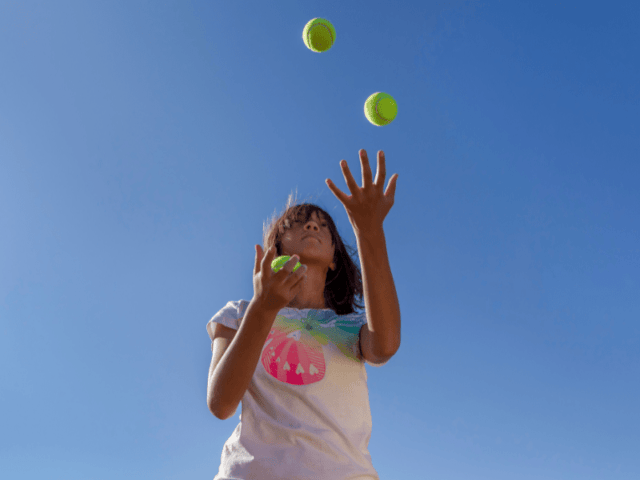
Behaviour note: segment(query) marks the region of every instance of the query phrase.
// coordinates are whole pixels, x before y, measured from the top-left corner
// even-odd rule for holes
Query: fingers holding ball
[[[283,255],[276,258],[271,262],[271,267],[275,274],[276,273],[283,268],[285,264],[292,258],[288,255]],[[294,272],[303,265],[298,261],[291,272]]]

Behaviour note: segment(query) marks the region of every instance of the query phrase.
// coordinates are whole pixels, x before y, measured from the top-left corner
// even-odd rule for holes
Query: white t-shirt
[[[214,480],[240,479],[245,480],[379,480],[368,450],[372,427],[365,363],[359,348],[359,329],[367,323],[365,312],[338,316],[332,309],[296,309],[287,307],[279,311],[262,350],[260,360],[242,400],[240,422],[224,445],[219,471]],[[246,300],[228,302],[206,325],[211,340],[217,323],[237,330],[249,304]]]

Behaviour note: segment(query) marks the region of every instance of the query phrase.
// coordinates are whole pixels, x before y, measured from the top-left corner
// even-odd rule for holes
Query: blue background
[[[367,366],[373,422],[370,453],[382,480],[414,478],[492,480],[640,479],[640,375],[639,235],[640,5],[636,2],[366,1],[73,1],[25,1],[0,3],[0,463],[7,479],[211,479],[217,472],[223,444],[235,428],[240,410],[228,421],[217,420],[206,408],[206,389],[211,350],[205,324],[228,300],[251,299],[255,245],[261,243],[263,222],[282,210],[291,192],[331,213],[345,241],[355,247],[355,237],[343,207],[324,182],[328,177],[348,193],[338,162],[345,158],[360,185],[359,148],[367,149],[374,171],[377,150],[386,152],[387,180],[398,172],[396,202],[383,224],[402,315],[402,345],[396,356],[381,368]],[[338,31],[334,46],[325,53],[310,52],[300,39],[305,24],[314,17],[328,18]],[[385,127],[372,126],[362,113],[366,97],[379,90],[394,95],[400,113]]]

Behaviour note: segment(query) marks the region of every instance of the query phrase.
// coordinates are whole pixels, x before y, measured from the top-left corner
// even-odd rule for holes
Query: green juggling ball
[[[284,265],[291,257],[287,255],[283,255],[276,258],[272,261],[271,266],[272,270],[277,273],[280,269],[282,269]],[[299,263],[298,261],[293,270],[294,273],[301,265],[300,261]]]
[[[368,97],[364,106],[364,112],[366,117],[373,125],[380,126],[388,125],[390,123],[395,119],[398,110],[397,105],[394,99],[391,95],[381,92],[377,92]]]
[[[302,37],[305,44],[309,49],[315,52],[323,52],[329,50],[335,41],[336,37],[336,31],[332,24],[328,20],[321,18],[314,18],[307,23],[304,27]]]

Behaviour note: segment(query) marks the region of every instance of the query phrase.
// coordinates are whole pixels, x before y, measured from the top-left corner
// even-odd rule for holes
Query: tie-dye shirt
[[[223,447],[219,471],[214,480],[240,479],[251,480],[311,479],[316,480],[379,480],[368,450],[372,427],[365,363],[359,348],[359,329],[367,323],[365,312],[338,316],[332,309],[296,309],[287,307],[279,311],[263,347],[259,361],[248,388],[241,401],[242,407],[239,423]],[[207,324],[208,335],[213,339],[216,322],[237,330],[249,304],[246,300],[228,302]]]

